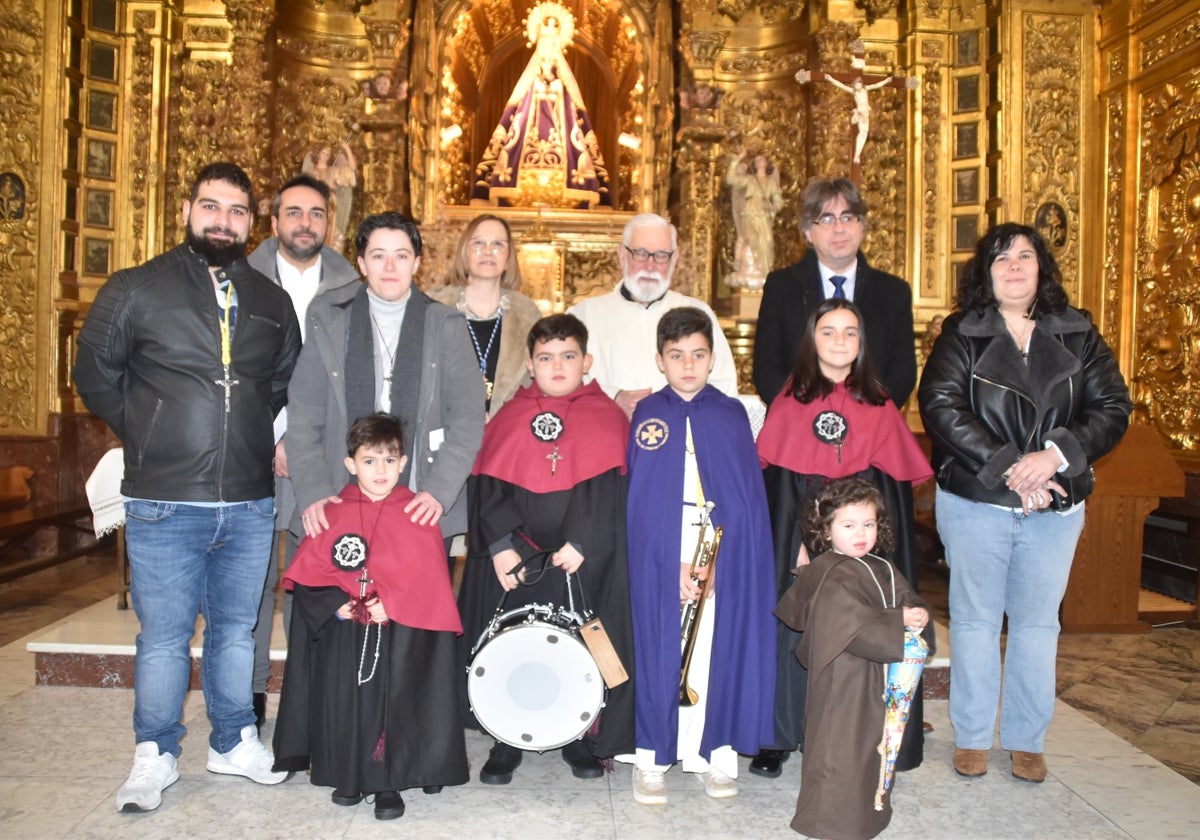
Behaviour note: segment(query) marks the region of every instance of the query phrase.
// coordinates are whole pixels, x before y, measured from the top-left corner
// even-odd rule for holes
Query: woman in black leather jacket
[[[933,465],[937,475],[937,524],[950,567],[951,713],[955,734],[954,768],[963,776],[984,775],[999,703],[1001,748],[1011,751],[1015,777],[1039,783],[1047,775],[1042,743],[1053,713],[1059,606],[1065,593],[1071,564],[1084,519],[1084,500],[1093,488],[1092,463],[1116,445],[1127,428],[1131,402],[1116,360],[1087,315],[1069,305],[1058,268],[1042,237],[1031,227],[1006,222],[982,237],[958,287],[958,311],[948,317],[928,359],[919,387],[920,413],[934,448]],[[1001,697],[1000,632],[1006,614],[1008,632]]]

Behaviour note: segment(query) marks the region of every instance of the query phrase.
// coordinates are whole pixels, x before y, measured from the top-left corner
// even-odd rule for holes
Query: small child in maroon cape
[[[892,813],[890,792],[876,806],[876,792],[880,785],[881,752],[886,710],[883,700],[888,664],[905,659],[905,629],[920,634],[929,623],[930,612],[892,563],[871,552],[892,550],[893,530],[880,492],[872,482],[859,478],[845,478],[826,483],[805,515],[804,529],[819,555],[797,569],[796,579],[774,611],[787,626],[804,633],[795,653],[808,672],[808,692],[803,723],[805,742],[800,791],[791,828],[810,837],[870,840],[886,828]]]
[[[372,796],[377,820],[397,819],[406,811],[401,791],[415,786],[436,794],[443,785],[463,784],[469,779],[457,671],[457,638],[462,632],[438,525],[417,525],[402,511],[415,494],[397,483],[405,462],[401,423],[396,417],[382,412],[357,420],[348,431],[346,469],[353,478],[326,511],[331,526],[316,537],[304,538],[282,583],[294,593],[294,610],[274,744],[278,770],[309,770],[312,784],[333,787],[332,802],[350,807]]]

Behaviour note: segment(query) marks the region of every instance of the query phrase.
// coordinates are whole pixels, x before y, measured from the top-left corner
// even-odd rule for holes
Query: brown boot
[[[1043,782],[1047,774],[1047,766],[1043,754],[1018,751],[1011,751],[1012,775],[1019,779],[1035,783]]]
[[[953,759],[953,765],[956,772],[960,775],[966,777],[978,777],[986,775],[988,755],[987,750],[963,749],[956,748]]]

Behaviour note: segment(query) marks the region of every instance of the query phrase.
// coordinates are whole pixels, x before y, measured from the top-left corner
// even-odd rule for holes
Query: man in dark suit
[[[791,375],[810,312],[829,296],[852,299],[862,314],[866,345],[876,370],[893,402],[902,407],[916,384],[916,371],[911,289],[901,278],[872,268],[859,250],[866,231],[868,209],[856,186],[849,179],[820,179],[812,180],[803,191],[800,229],[810,247],[799,263],[771,272],[766,279],[756,334],[752,375],[758,395],[768,403],[775,398]],[[771,778],[781,775],[781,766],[796,743],[786,744],[778,731],[776,748],[763,748],[750,764],[751,773]],[[795,667],[791,652],[795,639],[786,633],[780,636],[780,658]],[[907,510],[911,510],[911,491],[907,491]],[[915,575],[910,575],[910,584],[916,587]],[[790,580],[790,575],[782,574],[779,579]],[[778,694],[775,703],[784,702]]]
[[[811,180],[803,192],[800,229],[810,247],[799,263],[770,272],[765,283],[756,336],[753,361],[753,381],[760,397],[768,403],[778,394],[791,373],[809,313],[826,297],[845,297],[853,300],[862,312],[867,345],[874,364],[892,400],[900,407],[908,400],[916,381],[911,288],[903,279],[871,267],[859,249],[867,228],[867,205],[849,178]]]

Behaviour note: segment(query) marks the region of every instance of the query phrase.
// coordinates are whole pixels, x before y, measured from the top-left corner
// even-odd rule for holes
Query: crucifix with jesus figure
[[[854,107],[851,113],[851,124],[856,127],[850,178],[857,184],[861,184],[861,156],[869,133],[870,113],[868,92],[890,86],[900,89],[916,89],[918,79],[894,74],[884,77],[864,73],[866,65],[864,44],[858,38],[851,44],[853,73],[830,73],[819,70],[800,69],[794,76],[800,84],[825,81],[840,89],[849,93],[854,97]]]

